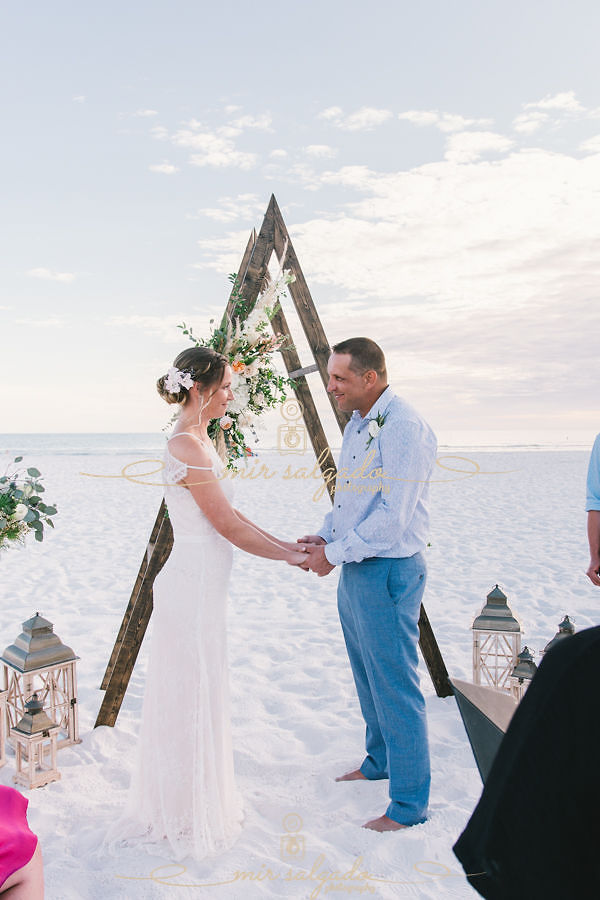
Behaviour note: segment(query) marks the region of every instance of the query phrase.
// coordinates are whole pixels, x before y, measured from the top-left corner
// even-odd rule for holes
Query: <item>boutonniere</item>
[[[370,419],[368,425],[368,431],[369,437],[366,444],[367,449],[369,447],[373,439],[377,437],[385,423],[388,414],[383,415],[379,412],[374,419]]]

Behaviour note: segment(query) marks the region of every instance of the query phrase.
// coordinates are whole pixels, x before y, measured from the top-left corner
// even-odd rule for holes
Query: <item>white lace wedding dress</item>
[[[153,595],[152,633],[137,756],[125,816],[130,825],[121,835],[143,834],[142,841],[178,860],[190,855],[198,860],[231,846],[241,829],[242,809],[234,778],[231,734],[226,629],[227,590],[232,560],[232,545],[215,530],[184,486],[177,484],[187,473],[187,466],[172,455],[167,445],[164,457],[165,498],[174,534],[174,545],[168,560],[154,582]],[[222,472],[223,464],[211,443],[214,473]],[[230,480],[220,482],[229,500],[234,489]],[[206,472],[195,468],[194,474],[200,482]]]

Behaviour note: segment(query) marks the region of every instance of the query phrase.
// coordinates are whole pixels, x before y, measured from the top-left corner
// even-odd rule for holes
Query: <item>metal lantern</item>
[[[517,702],[521,700],[531,680],[535,675],[537,668],[532,655],[526,645],[518,655],[517,662],[510,676],[511,686],[511,690]]]
[[[545,645],[543,652],[544,654],[558,643],[565,638],[575,634],[575,628],[573,623],[567,614],[563,620],[558,627],[558,631],[552,639]]]
[[[0,659],[3,665],[4,687],[7,691],[7,719],[9,729],[13,729],[25,712],[26,702],[35,691],[47,709],[50,719],[59,726],[61,735],[58,741],[58,748],[80,743],[78,721],[76,674],[76,662],[78,658],[70,647],[66,646],[53,631],[53,624],[37,613],[23,624],[23,631],[10,646],[5,649]]]
[[[7,720],[6,715],[6,703],[7,691],[0,691],[0,768],[6,763],[5,745],[6,747],[6,724]]]
[[[31,699],[25,704],[26,710],[23,716],[10,733],[16,744],[16,773],[13,777],[14,782],[29,788],[39,787],[62,778],[56,766],[57,746],[57,736],[60,726],[52,721],[43,709],[43,704],[35,692]]]
[[[485,605],[473,623],[473,682],[478,685],[482,684],[509,691],[511,690],[509,678],[516,663],[521,643],[521,626],[508,605],[506,596],[496,583],[494,588],[487,596]]]

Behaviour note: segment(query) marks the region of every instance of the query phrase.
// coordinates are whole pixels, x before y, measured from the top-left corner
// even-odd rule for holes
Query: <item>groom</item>
[[[341,781],[389,779],[390,803],[383,815],[363,826],[378,832],[393,831],[426,821],[430,774],[425,707],[417,673],[418,618],[427,575],[424,557],[428,530],[428,486],[437,451],[436,435],[418,413],[388,387],[384,354],[378,345],[368,338],[353,338],[334,345],[328,364],[328,393],[333,393],[340,409],[353,413],[344,431],[333,507],[318,533],[298,539],[311,545],[304,567],[324,577],[339,564],[338,609],[363,717],[366,723],[366,756],[360,768],[335,779]]]

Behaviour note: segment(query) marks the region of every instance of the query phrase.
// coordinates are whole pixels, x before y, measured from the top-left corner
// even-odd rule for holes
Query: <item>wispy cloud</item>
[[[513,147],[514,142],[503,135],[491,132],[472,132],[467,131],[452,135],[448,138],[445,156],[448,160],[459,163],[468,163],[476,161],[482,156],[490,153],[501,154]]]
[[[269,132],[273,132],[272,123],[272,117],[268,112],[257,116],[249,115],[245,115],[231,121],[229,125],[241,132],[247,129],[254,129]]]
[[[81,104],[85,103],[86,98],[85,95],[76,95],[72,98],[73,102],[75,102]]]
[[[269,157],[276,159],[282,159],[287,158],[288,154],[286,150],[281,148],[275,148],[270,152]]]
[[[562,92],[552,95],[548,95],[541,100],[524,104],[524,109],[531,109],[554,110],[571,113],[585,113],[586,109],[576,97],[574,91]]]
[[[159,140],[167,140],[169,137],[169,133],[168,129],[164,126],[160,125],[155,125],[150,131],[150,133],[154,139]]]
[[[154,117],[158,115],[158,111],[151,109],[138,109],[134,114],[135,117],[146,118]]]
[[[203,208],[199,210],[199,213],[213,220],[226,223],[235,221],[241,219],[254,220],[257,214],[263,212],[264,202],[255,194],[241,194],[236,197],[225,197],[219,198],[219,206],[215,208]]]
[[[371,130],[389,120],[394,116],[390,110],[371,107],[363,107],[350,114],[345,115],[341,107],[334,106],[323,110],[318,117],[330,122],[335,126],[343,130],[352,131],[356,131]]]
[[[313,158],[328,159],[334,158],[339,153],[336,149],[328,145],[322,144],[313,144],[305,147],[304,152],[309,156]]]
[[[140,330],[154,336],[157,336],[169,343],[182,343],[181,331],[177,327],[187,317],[183,314],[177,315],[150,316],[134,315],[112,316],[104,323],[110,327]]]
[[[42,267],[29,270],[26,274],[30,277],[45,280],[55,281],[63,283],[70,283],[74,281],[76,277],[75,273],[63,272],[58,272]]]
[[[254,167],[257,163],[258,158],[256,154],[243,151],[237,149],[233,138],[241,133],[242,129],[236,126],[225,126],[211,130],[200,121],[192,119],[171,136],[163,126],[158,126],[152,129],[153,136],[160,140],[169,139],[175,147],[190,150],[189,163],[193,166],[223,168],[228,167],[248,170]]]
[[[32,328],[51,328],[61,326],[64,324],[64,320],[58,317],[50,317],[46,318],[20,318],[15,320],[15,324],[22,325]]]
[[[577,119],[598,118],[600,114],[597,109],[587,109],[577,98],[574,91],[565,91],[552,95],[548,95],[540,100],[523,104],[523,112],[516,117],[513,123],[514,130],[523,134],[533,134],[545,125],[556,126],[569,120]]]
[[[443,132],[454,132],[461,131],[470,127],[484,128],[493,124],[493,120],[485,118],[468,118],[461,115],[442,112],[435,110],[409,110],[398,114],[398,119],[408,121],[415,125],[420,127],[429,126],[434,126]]]
[[[163,174],[170,175],[176,173],[180,169],[167,161],[163,161],[163,163],[151,165],[148,167],[150,171]]]
[[[587,153],[591,153],[596,154],[600,153],[600,135],[596,135],[584,141],[580,145],[580,149]]]

